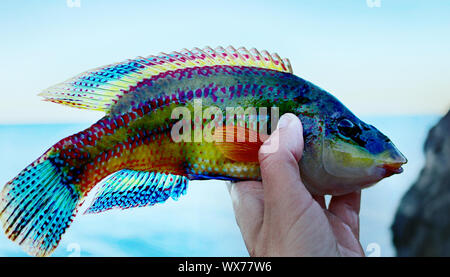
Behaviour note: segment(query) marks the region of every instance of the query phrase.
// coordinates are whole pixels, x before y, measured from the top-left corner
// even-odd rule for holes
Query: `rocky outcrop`
[[[426,160],[425,165],[420,174],[418,179],[404,196],[398,210],[392,227],[394,244],[397,250],[397,256],[450,256],[450,110],[430,131],[426,140],[424,148]]]

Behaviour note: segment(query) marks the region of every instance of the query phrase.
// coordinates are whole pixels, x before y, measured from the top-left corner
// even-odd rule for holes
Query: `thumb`
[[[277,128],[264,143],[259,150],[259,158],[264,194],[264,201],[266,205],[289,206],[298,202],[308,203],[311,196],[303,184],[301,180],[298,162],[301,158],[304,144],[302,124],[297,116],[288,113],[283,115],[280,119]]]

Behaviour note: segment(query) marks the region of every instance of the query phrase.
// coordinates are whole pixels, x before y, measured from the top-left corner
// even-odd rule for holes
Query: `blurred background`
[[[146,1],[68,0],[34,1],[2,0],[0,12],[0,78],[1,82],[0,121],[0,188],[59,139],[86,128],[102,117],[103,113],[74,109],[42,101],[36,95],[42,90],[89,69],[134,57],[195,47],[242,46],[264,49],[290,59],[295,74],[329,91],[363,120],[375,126],[388,136],[409,159],[403,174],[391,177],[362,192],[361,221],[361,243],[368,256],[450,255],[450,215],[450,180],[448,165],[450,124],[447,117],[430,135],[425,153],[424,147],[430,128],[437,124],[450,107],[450,2],[445,0],[425,1],[402,0],[238,1]],[[96,215],[79,215],[63,238],[55,256],[248,256],[234,217],[230,199],[224,183],[219,181],[190,182],[187,196],[153,207],[107,212]],[[2,232],[0,236],[0,256],[25,256],[20,248],[5,237]]]

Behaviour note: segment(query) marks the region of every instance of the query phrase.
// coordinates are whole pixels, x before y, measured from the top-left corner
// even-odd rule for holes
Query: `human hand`
[[[303,132],[300,120],[294,114],[285,114],[280,119],[277,129],[264,144],[278,143],[278,150],[273,153],[263,153],[259,150],[259,158],[262,178],[262,182],[254,181],[247,181],[228,184],[237,222],[250,255],[255,256],[365,256],[359,241],[359,225],[360,191],[341,196],[333,196],[327,209],[324,196],[312,196],[302,182],[299,172],[298,162],[301,158],[303,150]]]

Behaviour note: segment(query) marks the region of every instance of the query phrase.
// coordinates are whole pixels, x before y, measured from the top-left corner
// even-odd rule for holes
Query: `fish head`
[[[359,120],[355,117],[351,118],[341,117],[326,125],[323,147],[323,164],[326,171],[333,176],[346,178],[357,177],[368,177],[370,180],[374,178],[380,180],[385,177],[402,172],[402,165],[407,162],[405,157],[395,146],[390,139],[373,126],[367,124]]]
[[[407,161],[406,157],[401,153],[389,138],[373,126],[364,122],[351,113],[348,109],[335,98],[328,98],[326,105],[315,109],[321,111],[315,114],[316,120],[312,121],[308,118],[300,117],[304,126],[305,149],[300,165],[301,174],[306,186],[313,194],[322,195],[326,194],[341,195],[366,188],[385,178],[403,171],[402,167]],[[311,132],[317,129],[321,131]]]

